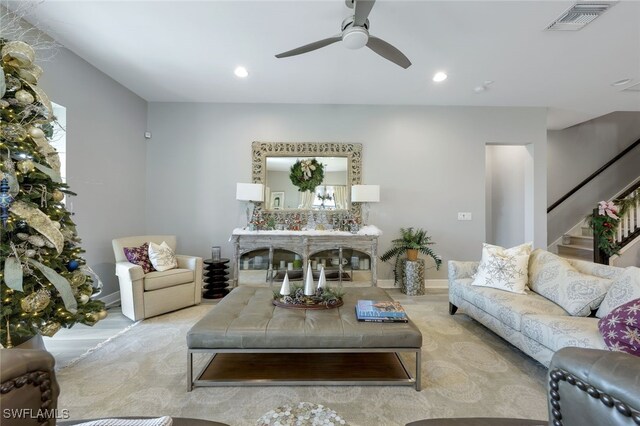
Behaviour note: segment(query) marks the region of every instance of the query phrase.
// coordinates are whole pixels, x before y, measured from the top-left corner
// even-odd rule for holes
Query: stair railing
[[[614,242],[619,250],[626,246],[640,236],[640,181],[618,196],[614,202],[617,205],[626,205],[619,215],[619,221],[614,236]],[[598,235],[594,231],[594,263],[609,264],[610,256],[603,252],[598,245]],[[593,212],[593,216],[598,215],[600,209],[596,208]]]
[[[552,204],[547,208],[547,213],[549,213],[578,191],[611,166],[635,148],[640,145],[640,139],[639,139],[633,143],[626,148],[585,179]]]

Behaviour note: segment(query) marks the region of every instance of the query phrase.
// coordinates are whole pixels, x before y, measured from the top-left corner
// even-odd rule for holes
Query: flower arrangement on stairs
[[[616,235],[621,219],[631,207],[636,206],[640,203],[640,191],[637,191],[634,196],[610,201],[601,201],[598,203],[597,214],[592,213],[587,216],[585,220],[592,231],[596,247],[599,249],[608,257],[619,254],[620,247],[616,239]]]

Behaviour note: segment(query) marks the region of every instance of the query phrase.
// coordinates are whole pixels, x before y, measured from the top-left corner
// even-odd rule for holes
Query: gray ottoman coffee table
[[[358,322],[355,316],[355,306],[358,299],[381,300],[392,300],[383,289],[373,287],[361,288],[347,288],[342,307],[325,310],[301,310],[276,307],[272,304],[273,293],[269,288],[242,286],[236,288],[190,329],[187,335],[188,357],[187,381],[189,391],[199,386],[278,385],[409,385],[420,391],[422,334],[411,320],[407,323],[388,323]],[[204,354],[210,357],[194,379],[194,354]],[[413,376],[403,360],[402,353],[412,354],[416,360]]]

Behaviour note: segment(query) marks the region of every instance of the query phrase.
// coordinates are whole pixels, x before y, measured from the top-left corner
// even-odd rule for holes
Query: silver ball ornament
[[[25,254],[28,258],[32,258],[36,256],[36,250],[31,249],[27,249],[26,251],[25,249]]]
[[[41,237],[37,235],[33,235],[29,237],[27,241],[31,244],[37,247],[41,247],[45,246],[46,242],[45,242],[44,238]]]
[[[16,100],[22,105],[27,105],[32,103],[36,100],[32,94],[25,90],[18,90],[14,95]]]
[[[79,297],[79,300],[81,304],[86,304],[90,299],[89,295],[85,294],[81,294]]]
[[[46,136],[43,130],[39,128],[34,126],[30,126],[27,131],[30,137],[34,139],[46,139]]]

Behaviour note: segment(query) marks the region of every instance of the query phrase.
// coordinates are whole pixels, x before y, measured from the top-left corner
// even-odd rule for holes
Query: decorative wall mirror
[[[280,219],[284,219],[288,216],[313,212],[323,212],[328,215],[350,213],[357,217],[360,217],[360,205],[350,203],[351,186],[361,184],[361,163],[362,143],[313,143],[253,142],[252,147],[252,183],[262,183],[265,187],[264,203],[258,203],[258,207],[266,214],[276,216]],[[292,165],[306,161],[310,162],[313,160],[322,165],[323,178],[313,191],[300,191],[290,177]]]

